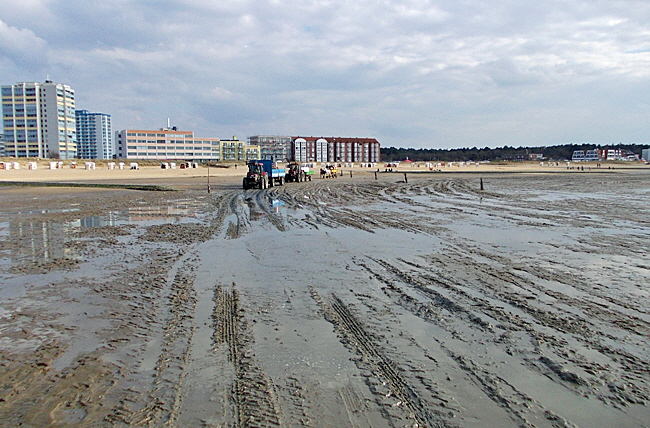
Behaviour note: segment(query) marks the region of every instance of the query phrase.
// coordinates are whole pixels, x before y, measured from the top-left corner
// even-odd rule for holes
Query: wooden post
[[[483,191],[484,189],[483,181],[481,177],[480,179],[480,190]]]
[[[376,181],[378,179],[377,174],[378,170],[374,172],[374,175]]]
[[[407,174],[408,173],[404,173],[403,172],[404,176],[405,183],[408,183]]]
[[[350,178],[352,178],[352,170],[348,171],[350,172]]]
[[[211,193],[210,182],[210,172],[209,161],[207,164],[208,171],[207,176],[207,193]]]

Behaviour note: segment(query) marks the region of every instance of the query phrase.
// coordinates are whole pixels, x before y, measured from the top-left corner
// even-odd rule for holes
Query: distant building
[[[192,131],[179,131],[175,128],[164,128],[159,130],[141,130],[129,129],[116,132],[116,150],[115,157],[120,158],[151,160],[221,161],[244,161],[260,158],[260,147],[248,144],[234,137],[229,140],[221,140],[217,138],[211,138],[195,137]]]
[[[371,162],[375,163],[381,161],[380,144],[376,139],[372,138],[340,137],[303,137],[297,136],[292,138],[292,146],[291,159],[301,162]]]
[[[638,155],[628,150],[618,149],[600,149],[600,158],[604,160],[610,160],[627,161],[640,160]]]
[[[590,150],[575,150],[572,155],[572,161],[576,162],[587,161],[596,161],[600,160],[600,149],[592,149]]]
[[[111,116],[104,113],[92,113],[87,110],[75,110],[76,121],[77,141],[77,157],[81,159],[109,159],[113,158],[114,151],[111,124]]]
[[[4,136],[1,132],[0,135],[0,157],[4,157],[5,156],[4,145]]]
[[[256,146],[260,146],[260,159],[267,159],[277,161],[286,161],[291,159],[292,153],[292,137],[279,135],[257,135],[249,137],[248,141],[250,145]]]
[[[261,146],[248,144],[244,141],[239,140],[235,135],[233,138],[229,140],[221,140],[220,145],[220,149],[221,155],[220,160],[225,161],[246,161],[256,159],[261,159]]]
[[[293,140],[292,159],[298,162],[328,162],[329,157],[328,152],[329,144],[327,140],[323,138],[316,138],[315,140],[311,136],[309,140],[302,137],[298,137]]]
[[[529,160],[529,158],[527,154],[506,154],[501,158],[505,161],[514,161],[521,162]]]
[[[195,138],[194,133],[190,131],[179,131],[174,128],[163,128],[159,130],[145,130],[127,129],[116,132],[116,150],[115,157],[120,158],[151,160],[167,160],[171,159],[184,160],[197,160],[204,161],[220,159],[220,138]]]
[[[635,161],[639,160],[639,155],[628,150],[607,148],[603,149],[582,150],[577,150],[573,152],[572,161]]]
[[[642,151],[641,158],[646,161],[649,162],[650,162],[650,148],[646,149],[642,149]]]
[[[75,118],[75,98],[74,91],[69,85],[59,84],[48,80],[43,83],[35,83],[24,82],[11,85],[2,85],[1,90],[5,152],[7,156],[18,157],[30,157],[72,159],[77,156],[77,148]]]

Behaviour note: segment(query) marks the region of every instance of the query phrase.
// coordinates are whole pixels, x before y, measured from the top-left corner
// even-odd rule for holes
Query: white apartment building
[[[327,140],[323,138],[319,138],[314,141],[308,141],[304,138],[299,137],[294,140],[293,144],[294,160],[298,162],[306,162],[310,161],[321,162],[325,162],[329,161],[328,150],[329,145]]]
[[[5,154],[14,157],[30,157],[72,159],[77,156],[77,147],[75,117],[75,98],[74,91],[69,85],[59,84],[48,80],[43,83],[25,82],[2,86],[1,91]]]
[[[111,122],[111,116],[104,113],[94,113],[87,110],[75,110],[76,121],[77,141],[77,156],[81,159],[109,159],[113,158],[114,151]]]
[[[196,138],[193,132],[165,128],[158,130],[145,130],[127,129],[116,132],[116,158],[162,160],[170,159],[187,160],[220,160],[220,138]]]
[[[121,158],[151,160],[220,161],[244,161],[260,158],[260,147],[248,144],[234,137],[229,140],[223,140],[216,138],[195,137],[192,131],[179,131],[174,127],[157,130],[139,130],[129,129],[116,132],[116,157]]]
[[[598,149],[592,149],[590,150],[574,150],[572,157],[572,161],[576,162],[589,161],[599,161],[599,153]]]

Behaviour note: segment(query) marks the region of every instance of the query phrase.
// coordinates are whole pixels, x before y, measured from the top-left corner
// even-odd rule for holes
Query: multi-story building
[[[268,159],[280,162],[290,160],[292,155],[292,137],[288,136],[274,135],[258,135],[249,137],[249,144],[251,145],[260,147],[260,159]]]
[[[502,156],[502,160],[507,161],[521,162],[529,160],[529,158],[527,154],[523,154],[509,153],[510,154],[505,154]]]
[[[195,137],[192,131],[179,131],[175,128],[164,128],[159,130],[137,130],[129,129],[116,132],[116,158],[163,160],[175,159],[179,160],[214,161],[246,161],[250,159],[256,159],[260,157],[260,146],[247,145],[245,141],[241,141],[234,137],[230,140],[221,140],[217,138],[207,138]]]
[[[577,150],[573,152],[572,161],[639,161],[639,155],[628,150],[620,149],[614,149],[608,148],[602,149],[583,150]]]
[[[113,158],[114,151],[111,124],[111,116],[104,113],[93,113],[86,110],[75,110],[76,121],[77,141],[77,156],[81,159],[109,159]]]
[[[293,140],[292,160],[293,159],[298,162],[327,162],[329,158],[328,155],[328,141],[323,138],[318,138],[314,140],[311,136],[309,141],[304,138],[300,137]]]
[[[167,159],[190,160],[218,160],[220,156],[220,140],[216,138],[195,138],[192,131],[179,131],[174,128],[163,128],[159,130],[143,130],[127,129],[116,132],[116,141],[117,145],[116,158],[163,160]]]
[[[642,149],[642,152],[641,159],[647,162],[650,162],[650,148],[646,148],[648,149]]]
[[[30,157],[72,159],[77,156],[76,128],[75,123],[75,99],[74,90],[68,86],[47,80],[43,83],[35,83],[24,82],[11,85],[5,85],[1,86],[3,125],[6,155],[14,157]]]
[[[1,132],[0,135],[0,157],[4,157],[5,156],[4,145],[4,136]]]
[[[221,140],[221,156],[220,160],[225,161],[246,161],[256,159],[261,159],[261,147],[258,145],[252,145],[240,140],[235,135],[231,140]]]
[[[598,161],[600,158],[600,154],[599,149],[592,149],[588,150],[575,150],[572,155],[572,161],[576,162],[587,161]]]
[[[302,162],[380,162],[380,144],[376,139],[372,138],[336,137],[292,137],[292,154],[291,158],[297,161]]]
[[[639,156],[631,151],[622,149],[599,149],[599,155],[601,159],[608,160],[621,160],[626,161],[635,160],[639,160]]]

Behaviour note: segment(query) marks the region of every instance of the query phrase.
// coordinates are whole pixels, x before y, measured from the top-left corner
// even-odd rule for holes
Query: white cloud
[[[232,92],[224,88],[216,87],[215,87],[208,91],[208,95],[214,99],[223,100],[227,100],[232,99],[233,96]]]
[[[0,55],[19,65],[23,64],[27,65],[32,62],[39,62],[44,54],[47,45],[46,41],[36,36],[34,32],[29,29],[12,27],[0,20]]]

